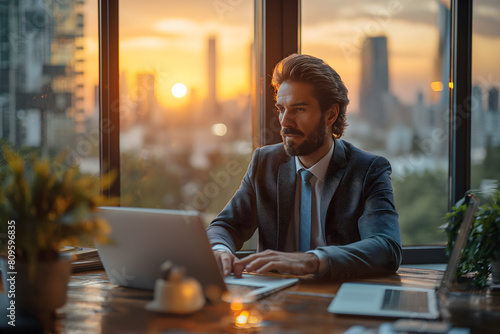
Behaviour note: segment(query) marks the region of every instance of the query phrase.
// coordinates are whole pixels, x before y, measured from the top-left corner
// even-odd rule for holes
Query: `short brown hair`
[[[313,85],[313,91],[323,113],[327,111],[333,104],[338,104],[339,108],[339,114],[336,120],[332,126],[332,131],[336,138],[340,138],[348,124],[346,118],[346,108],[349,102],[347,95],[348,91],[337,72],[325,62],[318,58],[309,55],[293,54],[278,62],[273,71],[272,84],[275,90],[275,96],[276,98],[280,85],[286,80],[308,83]]]

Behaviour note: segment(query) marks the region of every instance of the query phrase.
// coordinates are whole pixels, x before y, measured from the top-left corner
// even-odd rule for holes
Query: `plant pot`
[[[6,258],[0,258],[0,264],[2,272],[2,281],[8,305],[15,303],[15,309],[14,313],[18,312],[33,315],[39,320],[42,326],[47,327],[48,323],[54,316],[56,309],[64,305],[66,301],[67,286],[71,272],[71,257],[61,255],[58,261],[42,262],[37,262],[30,278],[28,262],[20,261],[16,261],[14,271],[10,270]]]
[[[494,262],[492,262],[491,267],[492,275],[492,279],[494,284],[500,284],[500,260]]]

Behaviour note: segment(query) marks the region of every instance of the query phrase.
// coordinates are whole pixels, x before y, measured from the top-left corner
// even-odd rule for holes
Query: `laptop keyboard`
[[[394,310],[414,312],[428,312],[428,297],[427,292],[419,291],[395,290],[391,289],[387,289],[385,292],[383,301],[382,306],[382,310]]]

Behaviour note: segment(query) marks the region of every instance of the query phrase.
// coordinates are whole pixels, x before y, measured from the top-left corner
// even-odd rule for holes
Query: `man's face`
[[[328,132],[323,113],[322,113],[318,102],[314,96],[313,91],[313,87],[311,84],[292,81],[285,81],[279,87],[276,105],[281,126],[281,133],[286,153],[291,156],[306,156],[318,150],[324,142]]]

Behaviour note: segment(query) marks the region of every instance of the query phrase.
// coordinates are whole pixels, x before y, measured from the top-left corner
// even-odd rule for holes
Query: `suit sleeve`
[[[400,230],[398,220],[398,215],[395,208],[390,177],[391,171],[390,163],[384,157],[376,157],[372,162],[365,175],[363,185],[364,206],[362,214],[358,220],[358,227],[361,240],[352,243],[347,245],[318,247],[318,249],[326,253],[329,261],[329,270],[322,275],[332,279],[337,279],[395,272],[401,263],[402,253]]]
[[[251,162],[238,190],[218,216],[214,219],[206,231],[211,245],[221,244],[226,246],[234,253],[241,248],[244,242],[251,238],[257,227],[257,217],[255,200],[255,179],[258,165],[259,149],[254,152]]]

